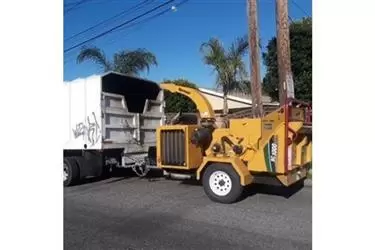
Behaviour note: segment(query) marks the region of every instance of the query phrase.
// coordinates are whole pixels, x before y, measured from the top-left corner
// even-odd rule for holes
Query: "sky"
[[[85,44],[87,46],[95,46],[101,48],[109,59],[113,59],[113,54],[121,50],[130,50],[140,48],[144,48],[152,52],[157,56],[158,67],[152,67],[149,72],[145,72],[142,77],[158,82],[168,79],[185,78],[201,87],[210,88],[215,87],[215,75],[212,69],[203,63],[202,55],[199,49],[202,43],[213,37],[219,38],[226,48],[238,37],[247,34],[246,0],[190,0],[177,7],[177,11],[171,11],[138,25],[123,28]],[[145,0],[87,0],[72,9],[73,5],[83,0],[64,0],[64,50],[67,49],[133,18],[167,1],[155,0],[136,11],[129,12],[109,22],[72,39],[68,38],[121,12]],[[263,48],[276,33],[275,0],[258,0],[258,14],[259,34]],[[102,69],[92,62],[76,63],[76,58],[81,47],[64,53],[64,81],[69,81],[78,78],[102,73]],[[289,15],[294,21],[312,15],[312,0],[289,0]],[[184,0],[177,0],[163,8],[144,17],[145,18],[179,3]],[[249,59],[248,55],[243,58],[249,69]],[[262,76],[266,70],[262,65]]]

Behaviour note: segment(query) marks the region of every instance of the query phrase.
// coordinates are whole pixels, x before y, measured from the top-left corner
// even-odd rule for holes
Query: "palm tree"
[[[84,47],[82,49],[77,57],[77,63],[81,63],[85,61],[91,61],[101,66],[104,72],[109,71],[113,71],[129,75],[138,76],[142,71],[147,70],[148,73],[150,68],[153,65],[157,66],[157,62],[156,58],[154,54],[144,49],[139,49],[130,51],[124,50],[115,53],[113,57],[113,61],[109,61],[103,51],[96,47]]]
[[[227,96],[230,91],[243,89],[244,80],[247,75],[247,73],[243,59],[243,57],[248,51],[249,46],[247,37],[245,36],[236,39],[231,45],[227,52],[221,43],[217,38],[210,38],[208,42],[203,43],[201,46],[201,51],[204,55],[203,59],[205,64],[212,66],[216,74],[216,81],[217,87],[221,88],[223,92],[224,96],[223,109],[223,113],[225,116],[228,112]]]

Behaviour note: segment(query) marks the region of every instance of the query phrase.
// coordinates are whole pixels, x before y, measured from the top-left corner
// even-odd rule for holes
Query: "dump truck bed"
[[[95,75],[85,78],[81,78],[64,84],[66,97],[65,100],[65,114],[63,122],[66,124],[65,135],[66,140],[64,146],[64,150],[77,150],[86,149],[90,150],[119,149],[123,148],[126,152],[133,153],[147,152],[148,148],[156,145],[156,138],[155,134],[156,128],[164,123],[163,92],[155,82],[112,72],[101,75]]]

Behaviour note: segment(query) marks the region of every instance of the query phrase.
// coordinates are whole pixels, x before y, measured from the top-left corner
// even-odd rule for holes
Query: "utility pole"
[[[276,0],[277,32],[277,52],[278,64],[279,86],[279,99],[280,105],[284,105],[287,98],[294,98],[294,84],[291,66],[290,40],[289,33],[288,5],[288,0]]]
[[[248,24],[249,28],[248,33],[249,33],[250,57],[250,63],[251,71],[250,84],[252,100],[252,111],[253,117],[263,117],[262,91],[261,87],[260,66],[260,57],[259,44],[258,21],[257,4],[257,0],[247,0]]]

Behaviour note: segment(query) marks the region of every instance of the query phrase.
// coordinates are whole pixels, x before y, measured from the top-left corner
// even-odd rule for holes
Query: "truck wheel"
[[[65,157],[64,159],[63,168],[63,172],[64,186],[70,186],[76,183],[76,182],[79,178],[79,168],[74,158],[69,157]]]
[[[239,175],[235,171],[231,165],[227,164],[216,163],[207,167],[207,168],[204,172],[202,181],[205,193],[211,200],[216,202],[228,204],[238,201],[241,197],[243,193],[244,188],[241,184]]]

